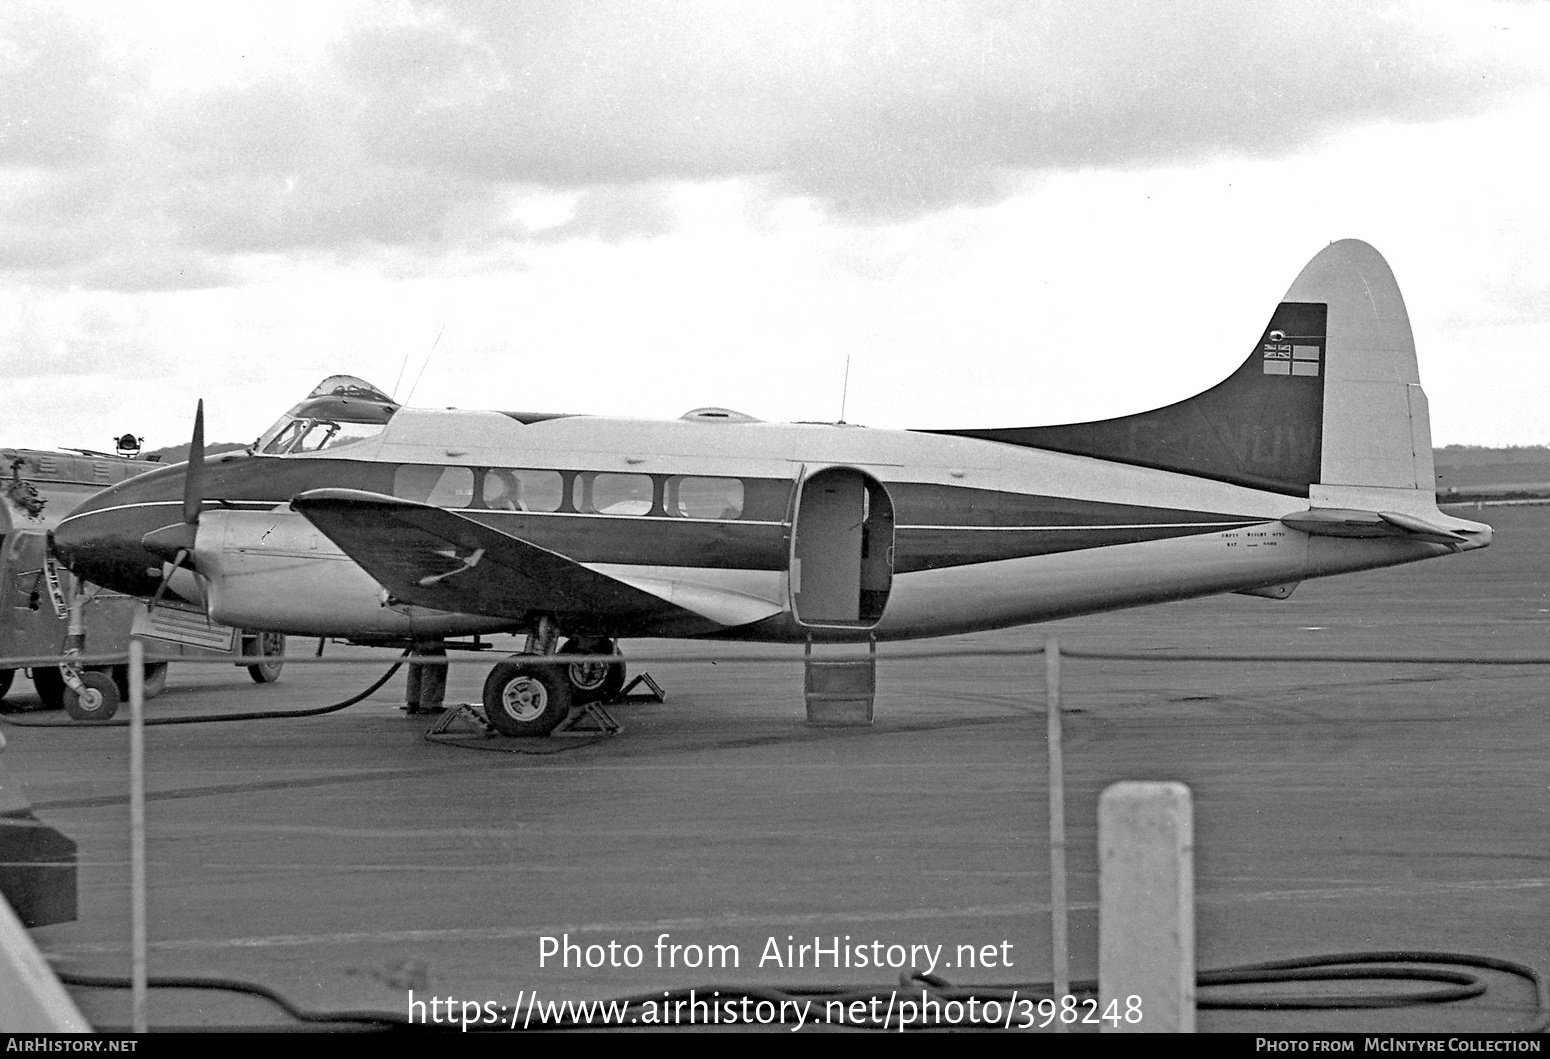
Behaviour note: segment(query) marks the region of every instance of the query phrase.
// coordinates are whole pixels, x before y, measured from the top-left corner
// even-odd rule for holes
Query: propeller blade
[[[166,570],[158,587],[148,606],[148,610],[154,610],[167,590],[173,573],[190,553],[185,550],[180,550],[172,562],[171,568]]]
[[[185,485],[183,501],[183,512],[184,522],[190,525],[197,525],[203,499],[204,459],[204,416],[202,398],[197,405],[195,423],[185,473]]]

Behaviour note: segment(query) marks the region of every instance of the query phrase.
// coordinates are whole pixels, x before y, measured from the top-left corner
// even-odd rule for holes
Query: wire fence
[[[1301,664],[1535,667],[1550,665],[1548,655],[1398,655],[1392,654],[1070,650],[1052,637],[1044,642],[1012,645],[954,644],[865,644],[823,644],[815,657],[812,643],[773,645],[760,652],[720,649],[643,649],[615,654],[520,655],[525,662],[565,666],[588,662],[636,664],[777,664],[847,661],[870,663],[966,659],[1044,659],[1046,681],[1051,883],[1051,995],[1060,996],[1070,993],[1065,857],[1064,780],[1060,698],[1062,661],[1219,664]],[[68,664],[82,667],[128,665],[131,718],[125,723],[130,730],[131,975],[123,982],[131,991],[131,1030],[144,1033],[148,1025],[147,918],[146,914],[144,725],[169,721],[144,717],[143,672],[145,637],[131,637],[127,664],[123,655],[23,656],[0,658],[0,671]],[[316,710],[240,715],[241,720],[330,712],[360,701],[380,689],[405,662],[422,667],[485,664],[508,656],[493,648],[428,654],[404,650],[380,679],[352,699]],[[380,666],[387,661],[379,651],[321,657],[322,643],[316,653],[178,658],[179,664],[229,667],[253,664]],[[1544,978],[1531,968],[1520,969],[1536,988],[1536,1030],[1550,1022],[1550,998]],[[1354,1006],[1349,998],[1324,998],[1324,1006]],[[1482,993],[1485,987],[1471,978],[1467,997]],[[1385,972],[1376,977],[1415,977]]]
[[[1164,663],[1345,664],[1517,666],[1550,666],[1550,654],[1492,655],[1415,655],[1343,653],[1290,653],[1084,650],[1061,646],[1062,657],[1069,660]],[[657,663],[710,664],[803,663],[805,659],[803,644],[775,644],[768,652],[643,650],[608,654],[535,655],[495,650],[450,651],[446,654],[412,654],[415,665],[440,666],[487,663],[494,658],[518,657],[531,664],[570,665],[589,662],[639,664]],[[863,650],[844,651],[854,645],[819,644],[824,661],[907,661],[964,658],[1038,658],[1045,653],[1044,645],[905,647],[880,644],[875,656]],[[383,655],[320,655],[311,652],[280,655],[170,658],[174,664],[225,667],[253,664],[316,665],[382,665]],[[110,654],[0,656],[0,671],[67,664],[87,667],[125,664],[124,653]]]

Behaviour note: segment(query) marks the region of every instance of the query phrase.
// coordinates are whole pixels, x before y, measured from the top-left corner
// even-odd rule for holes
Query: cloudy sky
[[[1334,238],[1363,237],[1388,257],[1409,302],[1438,443],[1550,444],[1550,3],[1179,0],[750,0],[170,3],[6,0],[0,17],[0,445],[108,447],[126,429],[156,448],[186,439],[196,398],[206,399],[211,440],[250,440],[327,373],[352,372],[421,405],[664,416],[718,404],[772,420],[839,418],[848,357],[847,420],[881,427],[1009,426],[1111,417],[1182,398],[1218,381],[1248,354],[1276,302],[1307,259]]]

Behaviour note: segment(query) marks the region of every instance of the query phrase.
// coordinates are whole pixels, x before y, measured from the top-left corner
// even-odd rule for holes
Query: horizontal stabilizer
[[[1285,516],[1280,520],[1289,527],[1313,535],[1355,538],[1406,537],[1442,544],[1460,544],[1471,543],[1470,537],[1412,515],[1400,513],[1326,508],[1315,508]]]
[[[581,563],[448,510],[375,493],[344,489],[319,489],[296,496],[291,504],[401,602],[439,610],[524,620],[531,612],[550,612],[575,624],[590,625],[601,614],[619,631],[640,627],[684,627],[686,620],[725,626],[768,616],[768,607],[755,611],[742,600],[702,599],[711,591],[684,592],[672,581],[630,583],[591,569]]]
[[[1405,531],[1408,536],[1427,540],[1433,543],[1453,544],[1470,542],[1471,538],[1462,533],[1456,532],[1409,514],[1394,512],[1380,512],[1380,517],[1389,524]]]

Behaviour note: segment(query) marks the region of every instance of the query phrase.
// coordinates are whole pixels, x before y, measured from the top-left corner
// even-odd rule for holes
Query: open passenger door
[[[790,576],[793,615],[803,627],[870,629],[880,621],[892,586],[895,513],[886,488],[872,476],[851,467],[830,467],[799,478],[793,507]]]

